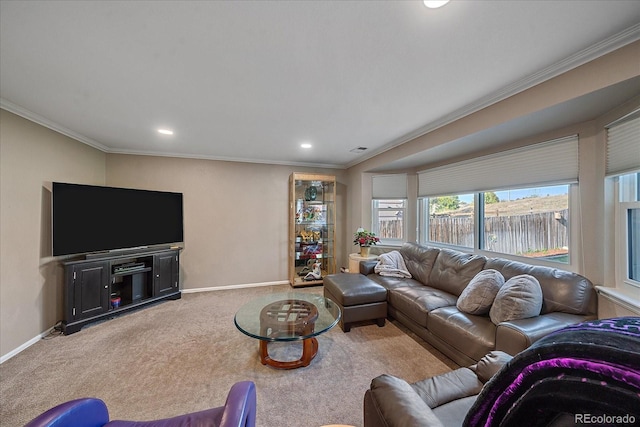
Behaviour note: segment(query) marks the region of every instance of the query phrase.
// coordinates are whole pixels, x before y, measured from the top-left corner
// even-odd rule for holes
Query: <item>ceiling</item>
[[[640,38],[640,1],[453,1],[440,9],[426,9],[420,1],[84,1],[0,1],[0,106],[109,153],[131,153],[294,165],[345,168],[413,138]],[[430,150],[428,159],[423,153],[385,165],[382,169],[407,168],[463,153],[471,145],[478,148],[541,132],[541,126],[553,129],[603,112],[640,92],[638,78],[612,87]],[[157,128],[172,128],[174,135],[159,135]],[[349,151],[357,147],[367,147],[361,154]],[[312,148],[301,149],[302,142],[312,143]]]

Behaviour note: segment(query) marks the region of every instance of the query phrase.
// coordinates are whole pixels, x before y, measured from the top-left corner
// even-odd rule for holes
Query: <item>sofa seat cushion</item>
[[[422,327],[427,327],[427,317],[431,311],[442,307],[455,306],[457,297],[444,291],[426,286],[407,286],[390,289],[388,295],[388,302],[397,310],[401,312]]]
[[[418,281],[413,279],[402,278],[398,278],[385,276],[381,276],[377,274],[371,274],[366,276],[373,281],[381,285],[389,290],[401,287],[423,287],[424,285]]]
[[[471,358],[477,361],[487,354],[495,348],[496,325],[492,323],[489,317],[483,316],[472,315],[459,311],[455,306],[436,309],[429,313],[428,326],[429,331],[439,338],[444,341],[457,350],[467,355]]]

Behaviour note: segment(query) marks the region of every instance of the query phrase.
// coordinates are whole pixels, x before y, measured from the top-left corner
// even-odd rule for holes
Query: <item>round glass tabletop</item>
[[[317,336],[329,330],[337,324],[341,316],[341,310],[334,301],[319,295],[296,292],[270,294],[252,300],[240,308],[234,318],[234,323],[239,330],[250,337],[265,341],[291,341],[302,340]]]

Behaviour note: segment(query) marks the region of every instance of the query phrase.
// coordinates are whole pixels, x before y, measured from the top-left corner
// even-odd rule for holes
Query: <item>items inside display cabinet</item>
[[[335,223],[335,178],[331,176],[293,174],[290,180],[291,188],[291,214],[290,237],[291,244],[290,275],[290,282],[292,286],[304,286],[321,284],[323,277],[335,271],[334,247]]]

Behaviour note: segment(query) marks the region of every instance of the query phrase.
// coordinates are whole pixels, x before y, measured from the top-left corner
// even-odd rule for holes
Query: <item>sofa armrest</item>
[[[378,261],[361,261],[359,264],[359,269],[360,273],[366,276],[370,274],[374,274],[375,273],[374,269],[377,264]]]
[[[242,381],[234,384],[231,388],[227,396],[224,406],[212,408],[196,412],[193,412],[169,418],[147,421],[130,421],[118,420],[112,421],[104,425],[104,427],[158,427],[181,426],[203,426],[236,427],[255,426],[256,418],[256,391],[255,384],[251,381]]]
[[[221,419],[220,427],[254,426],[256,421],[256,390],[255,383],[251,381],[242,381],[234,384],[228,393]]]
[[[484,357],[476,364],[469,368],[474,371],[479,380],[483,383],[485,383],[490,379],[506,364],[512,359],[512,356],[502,351],[492,351]]]
[[[495,349],[509,354],[514,355],[531,346],[534,342],[550,333],[567,326],[588,320],[594,316],[579,315],[557,312],[553,312],[531,318],[502,322],[497,326],[496,335],[496,345]]]
[[[372,380],[370,388],[365,394],[364,405],[364,427],[371,427],[383,426],[390,427],[421,426],[433,426],[442,427],[442,424],[429,407],[406,381],[390,375],[382,375]]]

